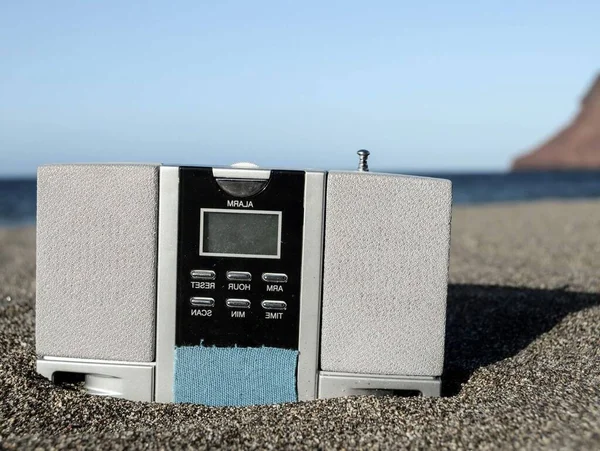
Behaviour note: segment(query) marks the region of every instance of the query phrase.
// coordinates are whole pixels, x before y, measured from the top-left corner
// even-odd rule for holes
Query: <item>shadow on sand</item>
[[[467,381],[476,369],[513,356],[542,334],[550,330],[570,313],[600,304],[600,296],[596,293],[582,293],[566,291],[566,287],[562,289],[548,290],[508,287],[476,285],[450,285],[448,295],[446,351],[443,391],[443,395],[450,396],[458,394],[463,383]]]

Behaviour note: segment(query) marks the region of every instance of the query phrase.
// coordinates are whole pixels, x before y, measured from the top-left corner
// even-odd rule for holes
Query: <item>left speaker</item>
[[[37,354],[41,357],[52,357],[131,362],[153,362],[155,355],[157,232],[159,165],[58,165],[41,167],[38,172],[36,337]]]

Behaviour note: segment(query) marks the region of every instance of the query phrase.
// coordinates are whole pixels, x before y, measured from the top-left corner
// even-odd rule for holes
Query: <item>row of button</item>
[[[231,281],[242,282],[247,282],[252,280],[252,275],[250,272],[240,271],[227,271],[226,278]],[[216,273],[212,270],[192,270],[190,273],[192,279],[197,280],[209,280],[211,281],[216,279]],[[288,276],[283,273],[263,273],[261,277],[263,281],[270,283],[286,283],[288,280]]]
[[[208,297],[192,297],[190,300],[190,304],[194,307],[199,307],[212,308],[215,304],[214,298]],[[284,301],[276,300],[263,300],[260,305],[266,310],[286,310],[288,304]],[[250,300],[246,299],[233,298],[229,298],[225,301],[227,308],[250,308],[251,304]]]

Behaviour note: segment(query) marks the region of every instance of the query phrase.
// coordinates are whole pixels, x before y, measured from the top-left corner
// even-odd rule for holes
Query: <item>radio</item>
[[[54,382],[79,377],[90,393],[143,401],[196,403],[214,406],[270,404],[358,394],[420,393],[425,396],[439,396],[443,368],[451,209],[451,182],[441,179],[368,172],[366,151],[359,151],[359,171],[268,170],[245,162],[228,167],[198,167],[126,164],[49,165],[38,170],[36,342],[38,372]]]

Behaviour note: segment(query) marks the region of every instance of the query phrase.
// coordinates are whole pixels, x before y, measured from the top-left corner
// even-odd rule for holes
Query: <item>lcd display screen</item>
[[[215,209],[201,209],[200,255],[269,258],[280,258],[281,228],[281,212],[267,211],[238,211]]]

